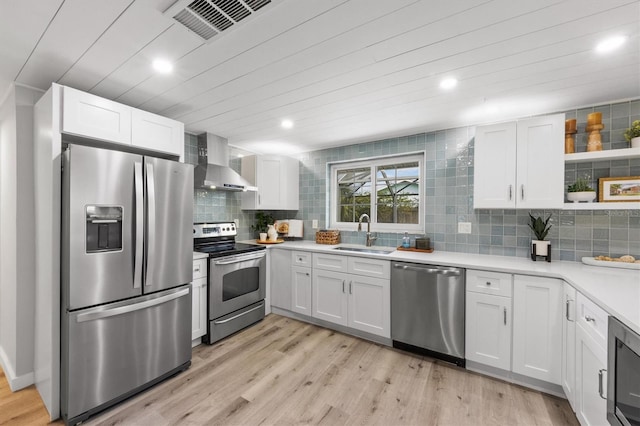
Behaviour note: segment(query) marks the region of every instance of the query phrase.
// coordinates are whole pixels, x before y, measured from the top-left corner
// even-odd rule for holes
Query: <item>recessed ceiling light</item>
[[[153,67],[157,72],[165,74],[170,73],[173,69],[173,64],[167,60],[163,59],[155,59],[152,64]]]
[[[614,50],[618,48],[624,44],[626,40],[626,36],[616,36],[603,40],[602,42],[598,43],[596,47],[596,51],[600,53],[606,53]]]
[[[444,78],[440,83],[440,87],[443,89],[451,89],[457,86],[458,81],[454,78]]]
[[[281,127],[285,128],[286,129],[290,129],[292,128],[294,124],[292,120],[288,119],[283,119],[281,123]]]

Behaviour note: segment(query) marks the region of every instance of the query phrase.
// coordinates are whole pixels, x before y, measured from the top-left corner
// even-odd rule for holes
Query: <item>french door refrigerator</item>
[[[188,367],[191,362],[191,310],[193,166],[158,158],[79,145],[71,144],[64,150],[62,180],[62,283],[61,412],[66,423],[74,424]]]

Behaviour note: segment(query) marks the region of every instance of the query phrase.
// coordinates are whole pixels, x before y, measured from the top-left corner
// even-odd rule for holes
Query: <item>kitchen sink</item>
[[[336,250],[343,251],[345,251],[375,254],[389,254],[395,251],[394,249],[384,249],[370,248],[350,247],[341,246],[333,248]]]

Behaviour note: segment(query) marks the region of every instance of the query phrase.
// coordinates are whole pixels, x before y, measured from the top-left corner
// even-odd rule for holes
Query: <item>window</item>
[[[369,215],[371,223],[376,224],[375,230],[392,232],[415,231],[423,232],[424,203],[421,189],[423,172],[424,154],[412,154],[404,156],[377,158],[352,162],[335,163],[330,167],[331,179],[330,206],[331,212],[331,226],[341,229],[356,230],[353,224],[358,222],[362,214]]]

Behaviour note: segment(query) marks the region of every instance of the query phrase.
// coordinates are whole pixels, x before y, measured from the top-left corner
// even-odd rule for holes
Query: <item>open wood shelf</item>
[[[640,148],[627,148],[625,149],[617,149],[600,151],[575,153],[571,154],[565,154],[565,163],[575,163],[599,161],[615,160],[633,158],[640,158]]]
[[[591,203],[565,203],[563,209],[564,210],[625,210],[640,209],[640,202],[593,202]]]

